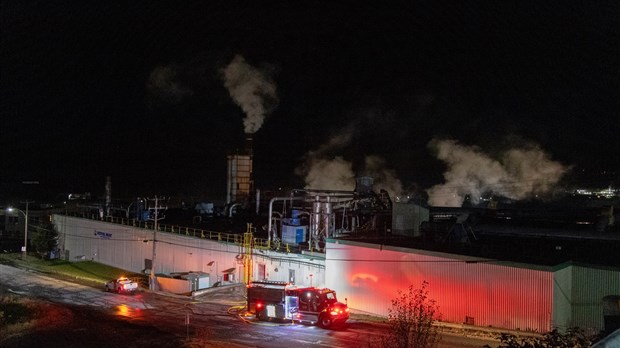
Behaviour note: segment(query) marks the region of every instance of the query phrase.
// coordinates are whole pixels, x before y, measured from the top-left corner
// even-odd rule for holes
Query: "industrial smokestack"
[[[250,169],[249,172],[249,182],[248,199],[254,189],[254,185],[253,162],[253,134],[249,133],[245,133],[245,151],[247,156],[249,156]]]
[[[250,133],[245,133],[245,154],[251,157],[253,156],[253,135]]]
[[[254,187],[253,180],[253,170],[252,155],[253,151],[252,144],[252,134],[246,132],[245,139],[245,148],[241,151],[237,150],[235,155],[228,155],[227,194],[227,203],[240,202],[248,202]]]

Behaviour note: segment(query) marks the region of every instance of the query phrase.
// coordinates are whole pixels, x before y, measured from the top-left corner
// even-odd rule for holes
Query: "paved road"
[[[61,280],[46,276],[38,272],[16,268],[0,264],[0,273],[2,276],[0,282],[10,292],[49,300],[53,302],[80,305],[84,305],[105,308],[112,308],[121,305],[125,305],[137,309],[147,309],[154,308],[143,300],[143,296],[121,295],[104,292],[104,284],[102,283],[101,289],[96,289],[92,287]]]
[[[223,287],[218,288],[194,299],[187,297],[142,291],[135,295],[123,295],[103,292],[103,283],[100,289],[56,279],[39,273],[0,264],[0,286],[14,293],[48,300],[56,303],[91,307],[102,311],[111,312],[128,320],[143,323],[179,337],[186,337],[189,343],[199,345],[204,342],[215,344],[219,342],[228,346],[285,348],[293,346],[297,348],[308,347],[349,347],[372,346],[371,342],[384,333],[385,326],[363,321],[350,320],[345,326],[331,330],[324,330],[315,326],[284,323],[258,322],[250,318],[242,316],[239,308],[243,306],[244,286]],[[440,347],[480,347],[491,342],[475,338],[470,338],[459,335],[444,334]]]

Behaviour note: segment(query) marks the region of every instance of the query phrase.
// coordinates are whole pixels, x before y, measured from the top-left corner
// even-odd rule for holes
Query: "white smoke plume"
[[[306,153],[304,164],[296,169],[296,175],[304,177],[305,189],[318,189],[351,191],[355,189],[356,177],[363,176],[373,177],[375,193],[384,188],[392,198],[402,192],[402,185],[394,170],[388,169],[385,160],[378,156],[372,155],[365,157],[362,171],[356,175],[353,169],[353,163],[339,155],[335,156],[330,154],[336,153],[349,146],[356,129],[348,126],[333,136],[316,150]]]
[[[222,71],[222,76],[224,84],[235,103],[240,106],[246,115],[244,122],[244,127],[245,133],[254,133],[260,129],[264,122],[266,115],[277,101],[276,86],[270,77],[247,63],[242,56],[236,55],[233,59]]]
[[[446,182],[435,186],[427,190],[430,206],[443,206],[460,207],[468,194],[473,203],[478,203],[482,194],[489,192],[513,199],[522,199],[548,193],[560,180],[568,170],[566,166],[552,160],[538,146],[530,145],[524,148],[517,148],[506,151],[496,159],[492,158],[478,147],[461,145],[456,140],[445,140],[433,139],[429,144],[430,148],[436,151],[438,158],[446,163],[448,168],[444,175]]]
[[[180,83],[178,75],[178,69],[174,66],[157,66],[150,74],[146,87],[148,95],[148,99],[147,102],[152,105],[163,102],[174,104],[180,102],[183,98],[192,94],[190,89],[185,87]]]
[[[378,156],[373,155],[365,157],[365,174],[374,178],[374,190],[377,191],[383,189],[387,191],[391,197],[395,197],[401,194],[403,191],[402,183],[398,178],[395,171],[393,169],[389,169],[384,159]]]
[[[308,151],[304,156],[304,162],[294,171],[297,175],[303,177],[306,189],[345,190],[353,190],[355,186],[355,175],[352,168],[352,163],[346,160],[341,156],[332,155],[347,147],[353,135],[353,128],[348,131],[340,132],[333,136],[324,144],[317,149]]]
[[[306,165],[307,171],[304,179],[306,189],[348,190],[351,191],[355,188],[355,176],[352,169],[352,163],[345,160],[342,157],[338,156],[332,159],[320,158],[313,157],[309,159]]]

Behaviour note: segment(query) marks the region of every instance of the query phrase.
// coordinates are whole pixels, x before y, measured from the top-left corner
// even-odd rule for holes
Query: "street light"
[[[28,223],[28,203],[26,203],[26,210],[25,212],[19,209],[10,207],[6,209],[8,210],[6,211],[11,212],[16,211],[22,213],[24,216],[25,221],[24,224],[24,245],[22,249],[23,253],[23,258],[25,259],[27,252],[27,243]]]

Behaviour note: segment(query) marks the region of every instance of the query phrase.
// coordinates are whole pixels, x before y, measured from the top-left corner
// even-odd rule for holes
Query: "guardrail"
[[[243,234],[236,234],[212,231],[189,227],[177,226],[157,223],[157,231],[204,239],[216,240],[220,242],[230,243],[235,245],[244,246],[244,238]],[[101,218],[99,215],[87,213],[68,213],[65,214],[69,216],[99,221],[152,230],[154,229],[154,222],[144,221],[111,216]],[[299,252],[298,247],[292,248],[287,244],[283,244],[266,239],[260,238],[253,238],[252,247],[256,249],[265,250],[285,251],[288,253],[295,252]]]

